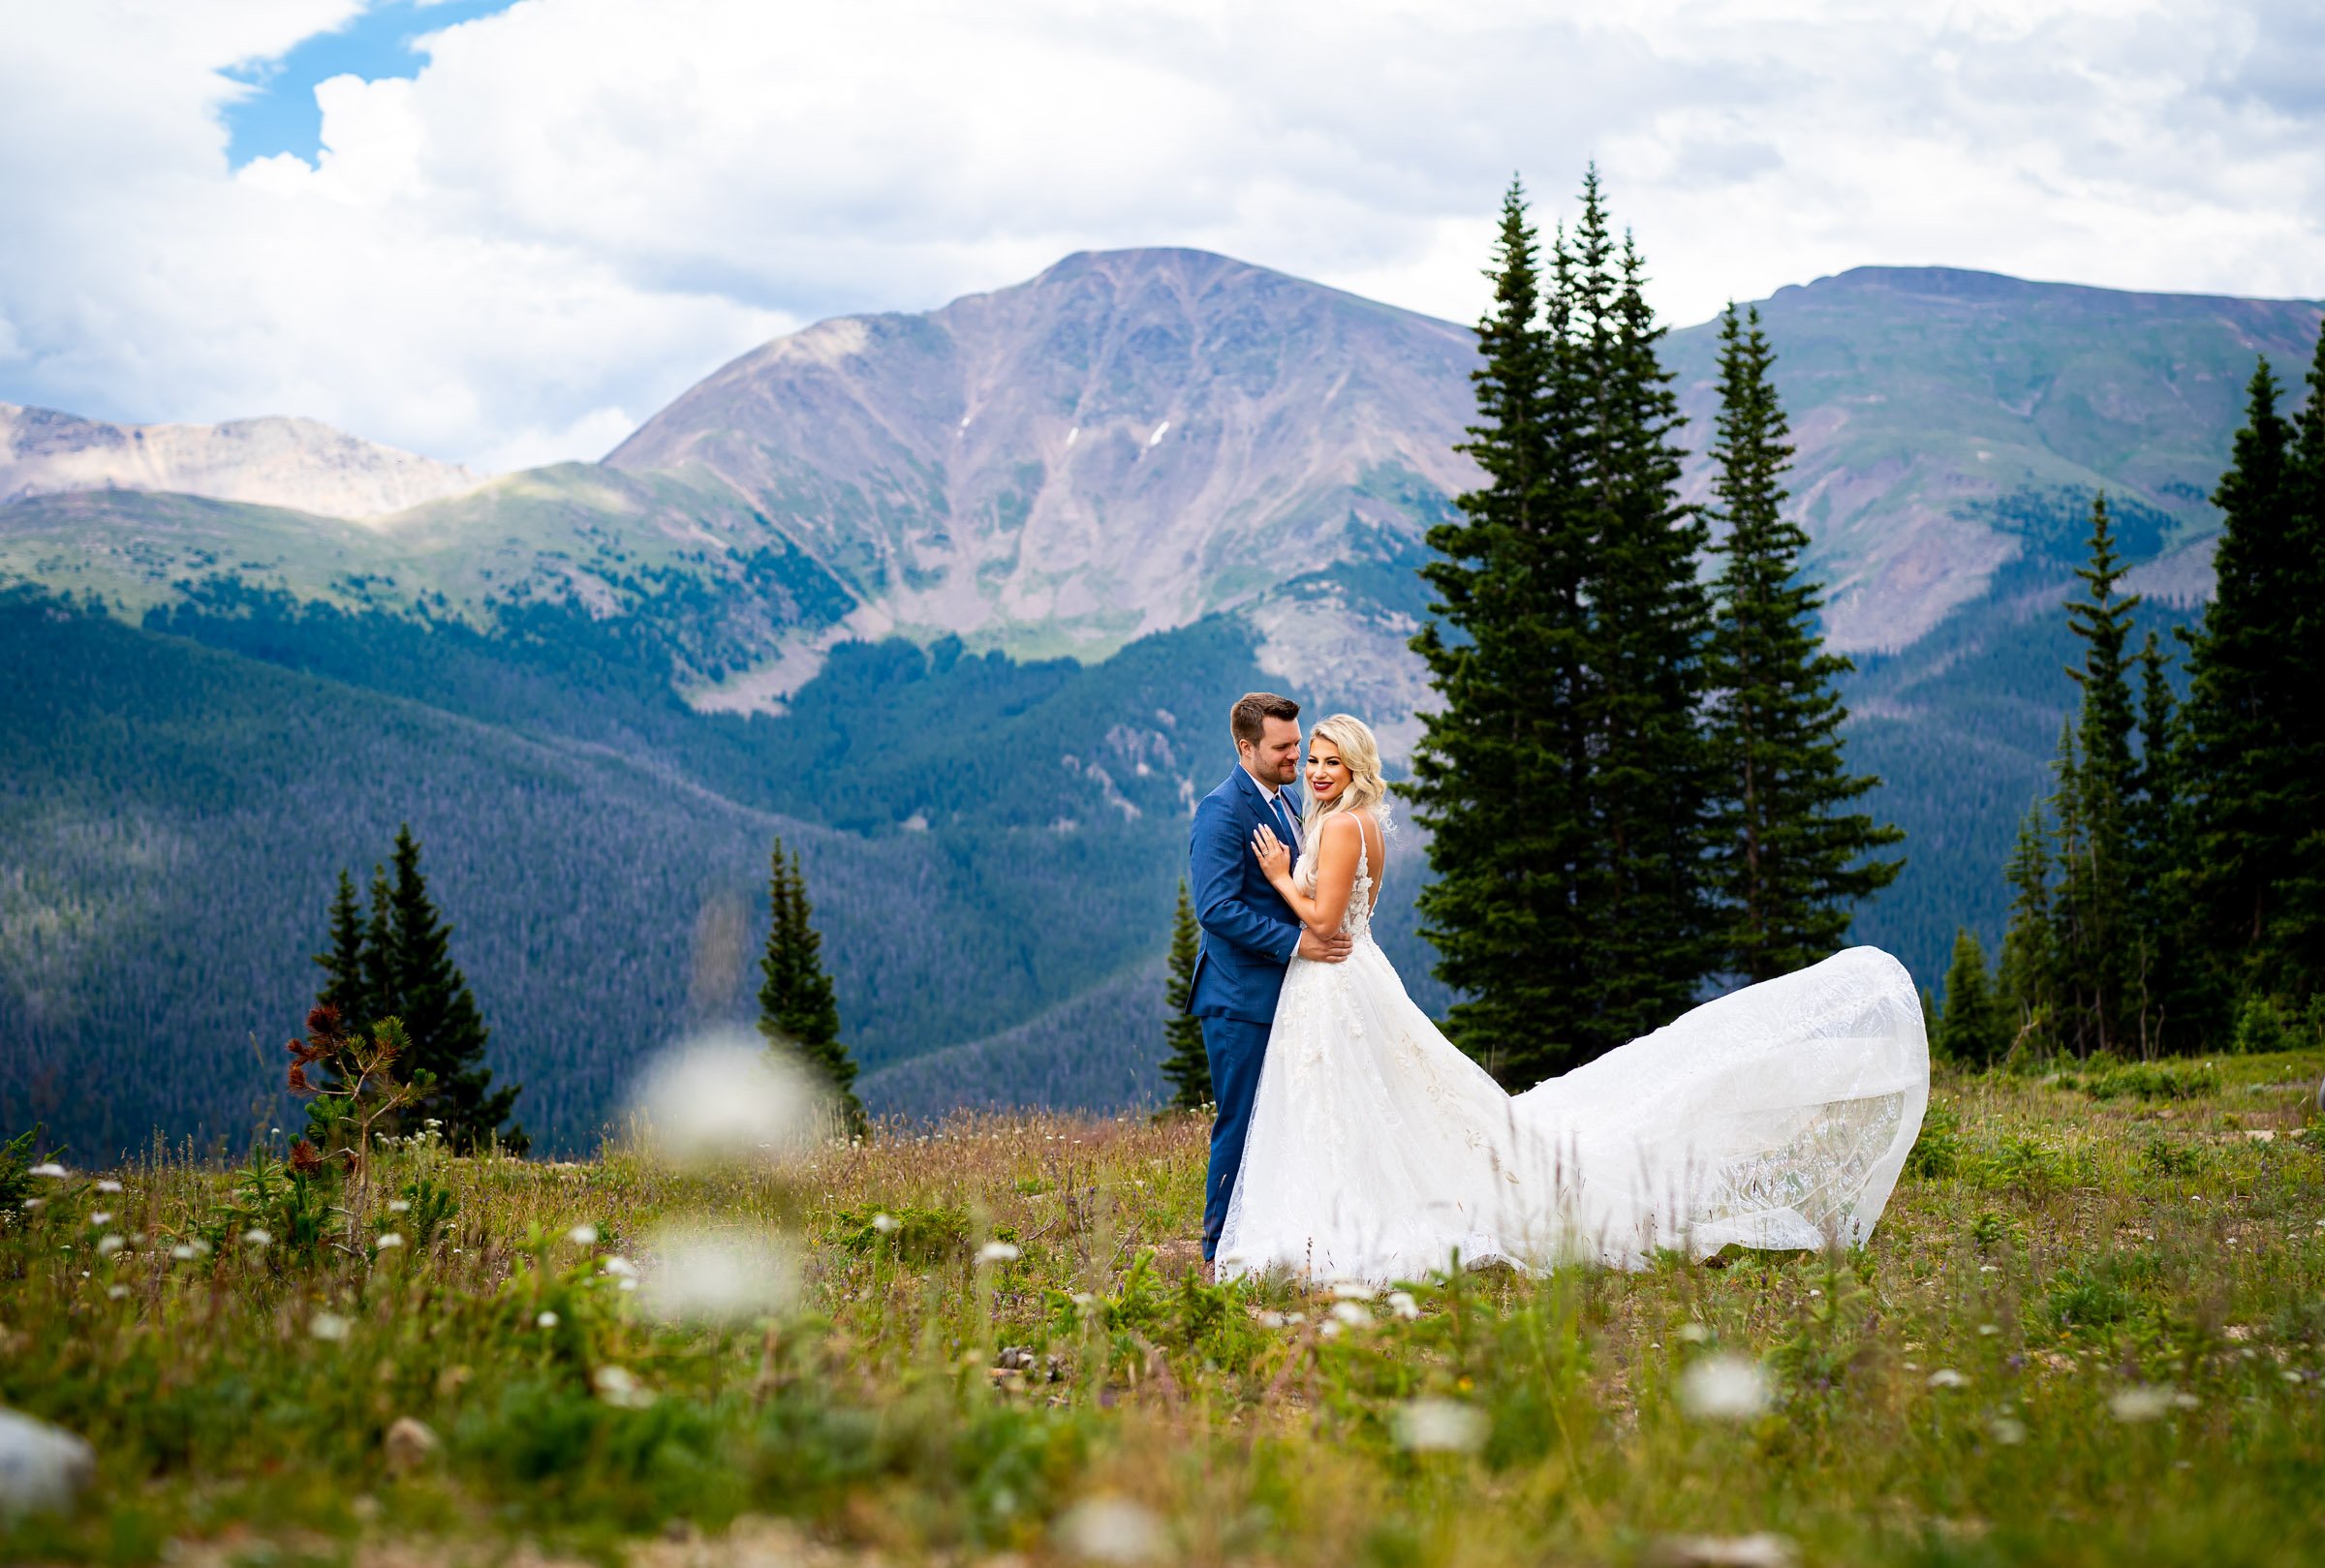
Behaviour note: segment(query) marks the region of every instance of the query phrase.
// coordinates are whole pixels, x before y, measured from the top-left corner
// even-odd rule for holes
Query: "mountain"
[[[393,512],[475,487],[481,477],[469,470],[364,441],[312,420],[288,417],[251,418],[212,425],[124,425],[0,402],[0,504],[33,496],[109,490],[170,492],[355,520]]]
[[[494,1033],[493,1062],[529,1085],[519,1111],[546,1149],[586,1145],[642,1053],[694,1023],[749,1009],[748,954],[770,836],[803,845],[868,1102],[915,1114],[962,1103],[1125,1104],[1156,1091],[1162,955],[1190,801],[1230,765],[1220,714],[1232,693],[1263,684],[1373,718],[1392,757],[1406,754],[1430,693],[1405,643],[1427,603],[1414,568],[1471,471],[1451,447],[1470,413],[1467,330],[1213,256],[1159,250],[1070,258],[1030,282],[924,314],[830,321],[746,354],[681,397],[601,462],[511,474],[378,517],[117,487],[30,495],[0,507],[0,741],[1,1124],[42,1117],[84,1141],[231,1129],[272,1081],[248,1047],[296,1027],[333,873],[379,856],[398,821],[414,823]],[[1934,983],[1957,922],[1999,936],[2001,858],[2069,702],[2060,621],[2093,485],[2107,486],[2159,629],[2186,621],[2206,588],[2210,503],[2256,353],[2297,374],[2318,330],[2316,303],[2129,294],[1933,269],[1868,268],[1761,300],[1798,448],[1795,484],[1835,642],[1853,651],[1851,757],[1886,780],[1873,806],[1909,830],[1907,874],[1856,925]],[[1403,842],[1380,929],[1426,1006],[1443,1003],[1410,915],[1421,845]],[[1697,443],[1709,431],[1715,326],[1673,332],[1665,352]]]

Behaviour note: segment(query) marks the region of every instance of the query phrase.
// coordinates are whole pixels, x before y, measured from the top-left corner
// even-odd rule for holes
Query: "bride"
[[[1412,1000],[1369,928],[1388,860],[1386,792],[1373,732],[1353,717],[1335,715],[1315,725],[1307,764],[1309,797],[1299,860],[1263,825],[1252,841],[1260,868],[1310,932],[1347,934],[1354,948],[1342,964],[1292,958],[1282,990],[1219,1248],[1220,1278],[1281,1269],[1315,1279],[1380,1283],[1491,1259],[1530,1270],[1577,1259],[1639,1268],[1663,1248],[1704,1258],[1726,1246],[1812,1248],[1862,1241],[1878,1217],[1917,1133],[1928,1097],[1928,1054],[1918,999],[1903,965],[1875,947],[1850,948],[1794,974],[1749,987],[1693,1009],[1666,1027],[1513,1097],[1445,1037]]]

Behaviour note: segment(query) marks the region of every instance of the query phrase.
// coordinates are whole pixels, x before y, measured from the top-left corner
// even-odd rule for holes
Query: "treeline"
[[[1437,973],[1463,994],[1446,1020],[1453,1037],[1514,1088],[1581,1063],[1677,1016],[1718,976],[1768,977],[1823,957],[1844,943],[1854,906],[1896,876],[1901,862],[1878,853],[1901,838],[1859,807],[1876,782],[1847,768],[1835,683],[1848,662],[1823,652],[1815,624],[1819,594],[1798,569],[1806,535],[1782,516],[1788,431],[1769,378],[1774,356],[1754,313],[1723,319],[1712,507],[1680,500],[1679,416],[1643,291],[1644,261],[1627,235],[1618,241],[1593,170],[1574,231],[1556,233],[1546,265],[1518,185],[1504,200],[1495,261],[1496,302],[1479,325],[1478,421],[1467,446],[1486,483],[1457,500],[1461,517],[1431,530],[1432,618],[1414,640],[1442,699],[1417,749],[1410,791],[1428,827],[1436,880],[1420,898],[1425,931],[1442,955]],[[1696,561],[1708,546],[1720,561],[1716,583],[1701,581]]]
[[[2325,334],[2320,335],[2305,408],[2295,420],[2280,413],[2281,391],[2264,360],[2248,384],[2248,420],[2215,497],[2225,522],[2215,559],[2216,591],[2198,627],[2179,629],[2176,652],[2152,629],[2134,645],[2139,598],[2118,591],[2124,571],[2105,497],[2094,499],[2083,593],[2064,606],[2083,658],[2070,670],[2080,700],[2060,738],[2050,792],[2028,813],[2004,871],[2013,894],[2009,925],[1995,969],[1967,930],[1957,940],[1938,1043],[1956,1057],[1986,1063],[2016,1054],[2124,1055],[2275,1045],[2325,1024]],[[2175,652],[2186,663],[2185,700],[2171,676]]]

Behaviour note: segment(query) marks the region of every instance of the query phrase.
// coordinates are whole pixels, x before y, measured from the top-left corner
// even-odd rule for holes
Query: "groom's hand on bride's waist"
[[[1352,950],[1352,938],[1345,934],[1322,935],[1303,927],[1296,950],[1297,956],[1317,962],[1339,963],[1348,958]]]

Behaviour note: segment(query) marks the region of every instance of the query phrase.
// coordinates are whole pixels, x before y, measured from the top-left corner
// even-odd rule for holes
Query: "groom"
[[[1305,930],[1260,870],[1251,845],[1262,823],[1294,851],[1299,847],[1298,805],[1284,792],[1297,776],[1301,745],[1297,703],[1272,693],[1253,692],[1239,698],[1229,712],[1239,765],[1196,807],[1192,833],[1190,884],[1202,935],[1186,1010],[1200,1019],[1216,1105],[1203,1224],[1203,1258],[1213,1262],[1237,1176],[1279,994],[1291,956],[1337,964],[1348,957],[1352,942],[1343,935],[1324,937]]]

